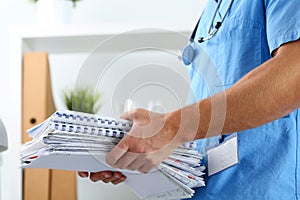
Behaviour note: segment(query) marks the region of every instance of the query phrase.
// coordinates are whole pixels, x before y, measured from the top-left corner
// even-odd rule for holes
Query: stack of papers
[[[79,112],[69,111],[57,111],[45,121],[27,131],[33,140],[23,145],[21,153],[22,168],[43,168],[93,172],[108,170],[117,171],[106,164],[105,159],[107,154],[122,138],[130,129],[132,125],[131,121],[122,120]],[[191,188],[205,186],[203,178],[205,167],[201,165],[202,155],[193,149],[194,143],[189,143],[177,148],[174,152],[155,169],[146,174],[127,170],[118,170],[128,177],[125,182],[137,195],[140,199],[170,199],[189,198],[193,196],[194,190]]]

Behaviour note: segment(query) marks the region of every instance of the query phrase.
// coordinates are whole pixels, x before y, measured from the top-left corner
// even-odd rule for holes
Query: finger
[[[115,164],[116,167],[122,169],[127,169],[127,167],[133,163],[134,163],[138,156],[138,154],[136,153],[126,152]]]
[[[116,185],[120,183],[125,181],[126,180],[126,176],[122,175],[123,176],[119,179],[115,181],[112,181],[113,184]]]
[[[117,181],[123,176],[120,172],[114,172],[112,176],[109,178],[103,180],[103,182],[107,183]]]
[[[129,166],[128,164],[127,169],[132,170],[132,171],[137,170],[143,166],[144,164],[144,159],[140,157],[139,157],[134,161],[136,162],[132,162]]]
[[[155,163],[149,160],[147,161],[146,162],[145,160],[144,165],[143,165],[137,170],[142,173],[147,173],[152,169],[158,165],[154,164]]]
[[[111,165],[109,166],[115,167],[115,165],[122,156],[126,153],[128,149],[128,145],[126,143],[126,138],[124,138],[117,144],[119,145],[117,145],[107,154],[106,159],[107,164]]]
[[[134,121],[135,118],[139,116],[143,116],[147,113],[148,115],[148,111],[145,110],[140,108],[136,108],[138,109],[134,109],[124,113],[120,115],[120,118],[127,120]]]
[[[90,180],[94,182],[104,180],[112,177],[113,173],[109,171],[104,171],[100,172],[90,173]]]
[[[142,173],[147,173],[156,166],[153,165],[144,165],[137,170]]]
[[[87,178],[89,176],[89,172],[77,172],[78,175],[83,178]]]
[[[132,116],[131,118],[130,112],[124,112],[126,113],[122,113],[120,116],[121,119],[127,120],[131,120],[132,122]]]

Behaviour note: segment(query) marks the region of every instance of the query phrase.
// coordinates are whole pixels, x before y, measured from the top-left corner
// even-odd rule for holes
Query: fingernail
[[[90,178],[91,181],[93,182],[97,182],[98,180],[94,178]]]
[[[119,174],[115,174],[114,177],[115,178],[119,179],[120,177],[120,175]]]
[[[84,178],[88,177],[87,174],[83,173],[84,174],[79,174],[80,177]]]
[[[104,173],[103,178],[110,178],[112,176],[108,174],[105,174]]]

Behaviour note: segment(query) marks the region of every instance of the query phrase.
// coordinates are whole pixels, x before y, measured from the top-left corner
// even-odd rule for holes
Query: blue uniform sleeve
[[[266,29],[270,52],[271,53],[276,49],[282,45],[288,42],[294,41],[300,38],[300,2],[297,0],[265,0],[266,16]]]

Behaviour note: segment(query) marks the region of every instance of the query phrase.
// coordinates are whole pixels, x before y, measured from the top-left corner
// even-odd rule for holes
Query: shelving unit
[[[181,49],[188,40],[189,35],[193,27],[185,27],[184,24],[166,24],[149,23],[145,24],[107,24],[85,25],[72,25],[57,27],[52,27],[48,29],[40,29],[36,27],[15,27],[10,30],[9,51],[9,69],[10,73],[9,80],[9,86],[10,90],[8,106],[10,111],[9,114],[9,121],[7,125],[7,129],[9,136],[9,149],[4,156],[4,165],[2,169],[2,179],[8,182],[2,184],[1,190],[3,199],[22,200],[22,172],[19,166],[19,154],[21,142],[22,96],[22,56],[24,52],[31,51],[45,51],[50,54],[58,54],[87,53],[91,51],[100,43],[109,38],[113,37],[122,33],[122,37],[129,43],[137,37],[143,37],[143,35],[149,35],[152,37],[158,37],[163,44],[165,48],[174,49]],[[117,51],[123,48],[127,43],[121,45],[117,44],[112,44],[106,51]],[[187,36],[185,41],[176,41],[176,37],[173,36],[179,33]]]

